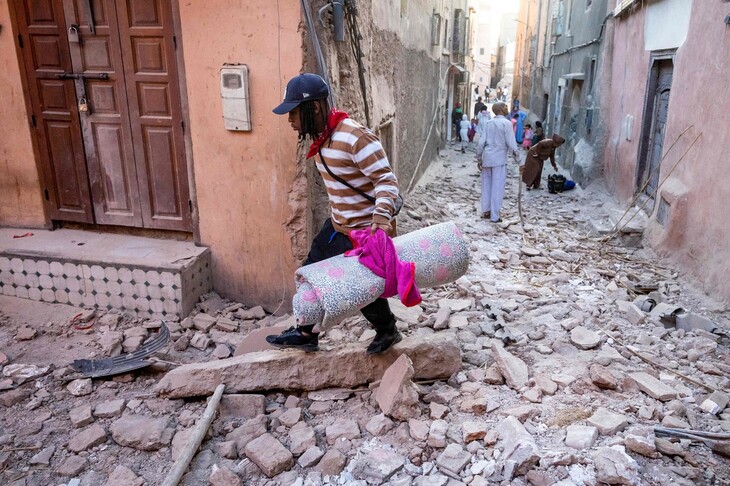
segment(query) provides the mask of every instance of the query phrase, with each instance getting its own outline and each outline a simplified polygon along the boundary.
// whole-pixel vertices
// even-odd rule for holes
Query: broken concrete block
[[[171,458],[173,461],[177,460],[188,442],[190,441],[194,433],[194,428],[190,428],[177,431],[174,436],[171,443]]]
[[[637,326],[644,322],[646,315],[639,307],[632,303],[627,303],[629,304],[625,306],[624,311],[626,318],[632,325]]]
[[[230,319],[223,317],[219,317],[216,321],[215,328],[221,331],[228,332],[234,332],[238,331],[238,324]]]
[[[287,427],[292,427],[300,421],[302,416],[302,412],[301,408],[296,407],[287,410],[278,416],[279,422],[283,425]]]
[[[470,461],[472,456],[469,452],[464,450],[460,444],[450,444],[441,452],[436,461],[437,465],[442,469],[450,472],[454,474],[459,475],[462,470]]]
[[[625,447],[634,452],[647,457],[654,458],[658,457],[655,443],[653,437],[646,437],[629,434],[624,439],[624,443]]]
[[[212,357],[219,359],[223,359],[227,358],[231,356],[231,352],[227,344],[217,344],[214,350],[211,354]]]
[[[419,420],[413,419],[409,419],[408,424],[409,434],[411,438],[418,442],[422,442],[426,441],[429,436],[430,426],[427,422]]]
[[[302,468],[307,468],[313,466],[318,463],[324,454],[324,453],[320,448],[316,446],[312,446],[303,453],[299,458],[297,462]]]
[[[419,398],[415,385],[411,382],[414,372],[412,363],[406,354],[402,354],[385,372],[381,380],[380,385],[376,391],[375,398],[381,410],[384,414],[392,417],[398,420],[404,421],[415,416],[418,412],[417,406]]]
[[[229,459],[237,459],[238,457],[237,447],[235,441],[224,441],[219,443],[215,445],[215,452],[222,457]]]
[[[325,430],[326,439],[328,444],[334,444],[339,438],[352,439],[360,437],[360,430],[358,424],[355,420],[350,420],[342,418],[337,418],[333,424],[327,426]]]
[[[700,408],[708,413],[715,415],[721,413],[727,406],[730,401],[730,396],[727,394],[720,391],[714,391],[701,403]]]
[[[462,424],[462,434],[464,443],[467,444],[470,442],[483,439],[486,435],[488,430],[488,425],[483,422],[471,421],[467,421]]]
[[[662,401],[668,401],[677,398],[677,391],[673,389],[646,372],[639,372],[628,375],[637,385],[640,390],[653,398]]]
[[[212,343],[212,339],[208,338],[206,334],[200,332],[196,332],[193,336],[190,341],[190,345],[204,352]]]
[[[427,441],[427,445],[431,447],[437,448],[441,448],[446,447],[446,434],[448,430],[448,423],[443,420],[434,420],[431,424]]]
[[[33,339],[37,334],[36,330],[28,326],[24,326],[19,328],[14,338],[19,341],[24,341]]]
[[[599,407],[587,421],[591,425],[597,428],[600,433],[607,436],[613,435],[619,431],[623,430],[628,424],[627,418],[623,415],[615,413],[603,407]]]
[[[86,469],[87,463],[87,459],[83,457],[76,455],[71,455],[55,470],[56,474],[60,476],[73,477],[78,475]]]
[[[118,356],[122,351],[122,333],[117,331],[108,331],[101,334],[99,338],[99,344],[102,349],[102,355],[110,357]]]
[[[236,348],[234,352],[234,357],[240,356],[244,354],[253,353],[263,351],[276,349],[264,339],[269,335],[277,335],[286,330],[289,326],[282,324],[253,330],[247,334]]]
[[[220,418],[224,419],[233,418],[242,418],[249,419],[254,418],[265,413],[265,399],[264,395],[252,394],[223,394],[220,404]]]
[[[526,386],[529,379],[529,373],[527,365],[524,361],[508,352],[502,347],[495,343],[492,346],[493,356],[501,374],[504,378],[508,386],[516,390],[518,390]]]
[[[146,451],[153,450],[157,450],[168,445],[171,441],[172,437],[172,430],[168,429],[169,417],[152,418],[141,415],[129,415],[121,418],[112,423],[109,429],[115,442],[120,445]]]
[[[83,427],[93,422],[92,410],[90,405],[86,404],[87,405],[82,405],[75,408],[70,411],[69,416],[71,422],[74,427]]]
[[[71,381],[66,387],[69,392],[74,396],[84,396],[89,394],[93,392],[93,388],[92,381],[89,377],[85,379],[79,379]]]
[[[293,467],[294,461],[292,454],[275,438],[270,434],[267,433],[253,440],[246,445],[244,451],[246,456],[253,462],[263,471],[265,475],[271,478]]]
[[[590,367],[590,376],[593,383],[598,387],[604,389],[616,389],[619,383],[607,367],[595,364]]]
[[[94,416],[101,418],[109,418],[116,417],[121,415],[125,408],[126,403],[124,399],[119,399],[98,403],[94,409]]]
[[[56,450],[55,446],[51,446],[45,448],[40,452],[31,457],[30,462],[31,465],[40,465],[49,466],[51,459],[54,454]]]
[[[371,356],[364,352],[363,345],[353,344],[340,346],[333,350],[310,353],[274,350],[247,354],[223,360],[183,365],[167,373],[156,387],[162,396],[176,398],[211,395],[217,383],[226,383],[226,390],[232,393],[276,389],[298,389],[313,390],[330,387],[353,387],[377,380],[401,354],[407,354],[412,359],[415,380],[449,377],[461,369],[461,358],[459,345],[453,333],[444,332],[428,335],[417,335],[406,338],[383,355]],[[290,370],[299,370],[295,374]]]
[[[192,318],[192,323],[194,328],[201,331],[206,332],[210,331],[210,329],[214,327],[216,323],[216,318],[205,313],[200,313]]]
[[[601,342],[601,338],[599,334],[582,326],[577,326],[570,333],[570,339],[572,344],[576,347],[582,350],[589,350],[598,346]]]
[[[451,313],[451,309],[448,307],[440,307],[435,316],[435,321],[433,327],[436,330],[442,330],[448,327],[449,320]]]
[[[369,420],[365,428],[371,435],[376,436],[380,436],[385,434],[391,430],[395,427],[395,423],[383,413],[376,415]]]
[[[214,464],[211,470],[211,474],[209,478],[209,482],[211,486],[242,486],[243,482],[240,477],[225,466],[222,467]]]
[[[335,448],[331,448],[321,459],[314,469],[323,475],[337,475],[342,471],[347,463],[347,459],[345,455]]]
[[[137,476],[130,468],[120,465],[118,465],[110,475],[105,486],[142,486],[144,483],[144,479]]]
[[[291,427],[289,434],[289,449],[293,455],[298,456],[316,445],[315,433],[312,427],[311,427],[304,422],[300,422]]]
[[[567,427],[565,442],[566,446],[579,450],[583,450],[591,448],[598,436],[598,431],[596,427],[573,424]]]
[[[637,462],[626,453],[623,446],[615,445],[610,447],[602,447],[592,454],[594,465],[596,469],[596,480],[601,483],[630,485],[639,484],[638,467]]]
[[[402,456],[393,451],[378,447],[372,450],[354,464],[351,465],[353,474],[357,479],[365,480],[369,484],[382,484],[387,481],[398,471],[403,468],[405,462]]]
[[[246,444],[266,433],[267,433],[268,419],[265,415],[260,415],[260,416],[250,419],[245,422],[239,427],[227,434],[225,439],[228,441],[232,440],[236,442],[237,448],[239,455],[244,455],[244,448]]]
[[[68,441],[68,449],[73,452],[80,452],[106,442],[106,432],[102,426],[97,424],[95,424],[79,432]]]
[[[500,457],[500,460],[515,462],[514,474],[517,476],[526,474],[540,459],[539,450],[531,434],[525,428],[521,422],[514,417],[507,417],[498,424],[496,429],[502,442],[503,453]]]

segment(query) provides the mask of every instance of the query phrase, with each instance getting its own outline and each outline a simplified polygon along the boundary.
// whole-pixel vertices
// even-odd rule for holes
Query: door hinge
[[[184,120],[181,120],[181,128],[183,133],[185,133],[185,124]]]
[[[49,194],[49,192],[47,188],[44,188],[44,194],[46,201],[50,201]]]
[[[176,37],[174,34],[172,37],[174,49],[176,50],[177,48],[177,42]]]
[[[23,48],[24,46],[23,39],[21,34],[18,34],[18,43],[20,48]]]
[[[32,114],[31,117],[31,124],[34,129],[37,125],[36,124],[36,119],[34,114]]]
[[[188,200],[188,204],[190,213],[192,213],[193,212],[192,201],[190,200]]]

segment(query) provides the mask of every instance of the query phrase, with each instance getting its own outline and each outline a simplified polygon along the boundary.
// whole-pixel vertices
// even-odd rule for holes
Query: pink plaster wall
[[[37,169],[26,108],[19,62],[16,52],[15,37],[11,24],[8,2],[2,1],[0,5],[0,24],[3,28],[0,32],[0,77],[0,133],[0,226],[42,227],[46,224]]]
[[[303,62],[302,39],[298,29],[301,17],[299,2],[272,2],[268,0],[213,0],[204,2],[180,2],[180,9],[186,74],[201,243],[212,248],[214,288],[219,293],[247,304],[263,304],[273,311],[283,300],[283,309],[290,306],[296,263],[293,256],[291,238],[284,225],[291,212],[287,199],[296,175],[297,138],[284,117],[274,115],[271,111],[282,99],[285,85],[289,78],[299,73]],[[248,64],[253,132],[232,132],[224,129],[219,84],[219,70],[224,63],[243,63]]]
[[[700,281],[707,292],[721,298],[730,299],[730,215],[726,207],[730,196],[730,186],[724,179],[728,164],[730,98],[727,94],[727,84],[730,77],[730,28],[722,21],[730,12],[728,5],[723,2],[694,0],[692,6],[689,35],[683,45],[677,50],[664,146],[665,157],[660,169],[660,183],[672,173],[669,181],[687,189],[685,208],[672,214],[670,224],[663,228],[653,218],[648,232],[650,242],[663,255],[676,262]],[[624,20],[614,19],[613,62],[610,77],[610,95],[605,98],[607,105],[603,111],[609,115],[609,131],[604,161],[606,180],[618,199],[629,202],[636,191],[636,173],[645,93],[649,71],[650,53],[644,50],[643,32],[646,9],[642,8]],[[621,128],[627,113],[635,116],[632,142],[625,141]],[[671,171],[699,133],[701,137],[676,168]],[[668,153],[669,146],[691,125],[689,129]]]

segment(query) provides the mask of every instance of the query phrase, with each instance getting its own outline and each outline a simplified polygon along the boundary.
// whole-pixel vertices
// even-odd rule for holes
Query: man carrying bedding
[[[312,142],[306,158],[313,158],[324,181],[329,200],[331,217],[326,220],[319,234],[315,237],[304,266],[344,253],[354,247],[347,235],[353,230],[370,228],[372,233],[381,228],[390,236],[395,236],[394,217],[399,199],[398,183],[379,140],[369,129],[350,119],[345,113],[328,106],[329,87],[319,75],[304,73],[292,78],[287,85],[284,101],[272,111],[280,115],[287,114],[291,128],[298,132],[300,142],[310,138]],[[376,331],[376,336],[367,348],[368,354],[378,354],[386,351],[403,338],[396,327],[396,320],[386,299],[380,298],[360,310]],[[311,326],[290,327],[278,336],[267,336],[266,341],[277,347],[316,351],[318,347],[318,335]]]

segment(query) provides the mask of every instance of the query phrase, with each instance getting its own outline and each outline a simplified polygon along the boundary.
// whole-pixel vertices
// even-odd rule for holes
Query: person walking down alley
[[[474,117],[476,117],[482,110],[486,108],[486,106],[483,102],[481,97],[478,97],[474,107]]]
[[[555,150],[564,143],[566,139],[555,133],[551,138],[543,140],[532,146],[528,152],[526,157],[522,180],[527,186],[527,190],[535,189],[539,189],[542,173],[544,161],[549,159],[554,170],[558,170],[555,160]]]
[[[468,132],[471,125],[466,114],[464,114],[460,123],[459,128],[459,132],[461,140],[461,153],[466,153],[466,148],[468,144]]]
[[[463,113],[460,102],[457,102],[454,109],[452,113],[452,124],[456,133],[457,139],[461,143],[460,128],[460,123],[462,119]]]
[[[482,218],[488,218],[493,222],[500,222],[500,211],[504,195],[506,180],[508,156],[511,153],[519,164],[519,154],[511,123],[506,117],[508,113],[508,106],[501,101],[493,105],[492,109],[496,117],[487,122],[477,147],[477,161],[481,174],[482,185],[481,202]]]
[[[306,73],[294,77],[287,85],[284,101],[272,111],[277,115],[287,115],[292,128],[298,132],[300,141],[311,140],[307,158],[313,157],[317,168],[324,181],[329,201],[330,215],[314,240],[304,265],[312,264],[346,252],[354,247],[348,236],[353,230],[370,228],[372,234],[380,228],[391,237],[395,235],[395,223],[394,218],[399,191],[398,183],[380,141],[369,129],[349,118],[347,113],[328,107],[329,87],[322,77],[314,74]],[[386,351],[403,338],[396,327],[396,319],[386,299],[380,298],[360,310],[377,333],[367,349],[367,354],[378,354]],[[280,334],[267,336],[266,341],[277,347],[316,351],[318,347],[318,333],[313,332],[314,326],[291,327]]]

